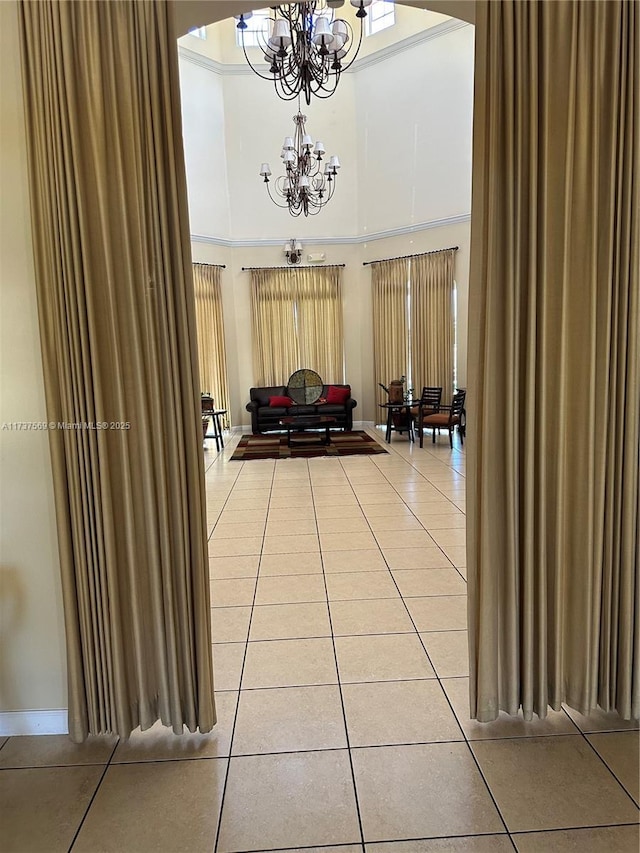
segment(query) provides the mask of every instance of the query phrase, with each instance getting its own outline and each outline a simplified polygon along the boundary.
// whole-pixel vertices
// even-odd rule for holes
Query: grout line
[[[559,827],[547,828],[528,830],[514,830],[509,834],[516,835],[534,835],[543,833],[562,832],[570,832],[584,830],[602,829],[624,827],[628,826],[635,828],[639,826],[637,822],[621,822],[623,823],[600,824],[581,825],[566,827],[565,826]]]
[[[357,817],[360,834],[360,840],[363,852],[365,848],[364,832],[353,761],[352,751],[346,714],[342,684],[335,640],[331,610],[329,602],[329,598],[323,553],[320,551],[320,558],[322,570],[323,582],[325,587],[326,605],[328,615],[332,646],[342,713],[350,769]],[[319,534],[316,515],[316,528]],[[344,467],[340,461],[340,466],[344,471]],[[315,513],[315,501],[314,503],[314,515]]]
[[[118,737],[109,757],[105,765],[95,790],[89,802],[82,818],[74,834],[68,849],[69,853],[70,853],[75,844],[78,837],[91,809],[103,782],[117,748],[121,739]]]
[[[352,847],[361,848],[364,852],[364,845],[360,842],[342,842],[340,843],[325,845],[323,844],[310,846],[306,845],[293,847],[263,848],[258,849],[254,848],[249,850],[239,851],[239,853],[287,853],[288,850],[293,852],[309,850],[312,851],[321,850],[332,850],[342,848],[346,849]]]
[[[214,848],[214,853],[217,853],[222,822],[224,805],[231,765],[234,736],[239,710],[244,672],[249,644],[249,639],[254,605],[257,592],[259,573],[255,577],[253,600],[247,631],[247,635],[240,672],[240,677],[238,685],[236,705],[234,715],[229,742],[229,752],[219,809]],[[246,462],[242,462],[239,473],[243,470]],[[275,472],[275,465],[272,474],[272,485]],[[262,538],[264,544],[265,533]],[[214,686],[215,684],[215,670],[214,672]]]
[[[365,633],[347,634],[319,634],[307,635],[296,637],[268,637],[252,639],[248,640],[249,643],[267,643],[276,642],[316,640],[329,639],[333,636],[339,639],[387,636],[404,636],[414,634],[415,628],[412,629],[403,631],[374,631]],[[434,631],[419,631],[420,634],[461,633],[466,633],[466,629],[445,629]],[[213,641],[212,645],[238,645],[247,642],[246,640],[230,640],[226,641]],[[467,676],[442,676],[443,678],[456,677],[469,677]],[[321,604],[324,602],[312,602],[316,604]],[[405,679],[391,679],[394,680],[407,680]],[[271,606],[269,605],[256,605],[259,606]]]
[[[368,602],[385,600],[392,601],[397,601],[399,597],[409,599],[438,598],[466,597],[466,593],[461,593],[453,594],[445,593],[434,595],[402,596],[402,595],[383,598],[361,598],[339,599],[327,599],[330,603],[337,604],[352,602]],[[255,607],[271,607],[304,604],[321,604],[325,601],[317,598],[312,600],[302,601],[277,602],[256,604]],[[232,609],[252,606],[250,602],[242,604],[232,604],[214,605],[209,609]],[[210,579],[213,580],[253,580],[260,575],[248,577],[223,579]],[[334,575],[338,576],[348,573],[328,573],[330,577]],[[366,575],[366,571],[353,574]],[[444,629],[447,630],[468,630],[466,629]],[[293,576],[272,576],[275,577],[295,577]],[[311,576],[320,576],[319,572]],[[391,633],[405,633],[403,632],[388,632]]]
[[[468,739],[460,723],[442,683],[442,681],[432,661],[421,634],[418,630],[412,615],[408,607],[397,583],[396,579],[388,565],[387,559],[381,549],[379,549],[388,568],[389,572],[396,587],[401,600],[405,607],[407,614],[413,625],[418,639],[424,651],[426,657],[434,673],[443,695],[450,708],[451,712],[461,734],[462,740],[467,746],[467,750],[475,764],[489,796],[504,827],[506,833],[510,832],[509,831],[504,818],[496,800],[481,769],[477,759],[471,747]],[[402,500],[402,496],[398,493],[399,496]],[[376,464],[375,459],[372,463]]]
[[[591,749],[608,770],[625,793],[638,809],[640,805],[633,797],[608,763],[600,754],[595,746],[590,741],[586,733],[580,731],[580,733]],[[591,734],[598,734],[596,733],[588,733]],[[600,734],[606,734],[605,732]]]

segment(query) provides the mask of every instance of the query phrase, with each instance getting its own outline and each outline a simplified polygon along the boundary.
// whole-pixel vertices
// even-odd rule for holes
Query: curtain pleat
[[[410,263],[411,319],[411,374],[416,396],[420,395],[423,386],[441,387],[443,403],[451,399],[454,389],[454,314],[453,310],[455,249],[448,249],[411,258]]]
[[[211,729],[215,722],[212,676],[206,522],[195,317],[182,142],[177,58],[171,4],[146,0],[70,3],[25,1],[20,6],[36,276],[48,418],[59,427],[50,432],[67,644],[70,735],[79,742],[89,734],[113,732],[126,737],[135,727],[149,728],[158,718],[176,732]]]
[[[478,0],[477,19],[473,208],[470,287],[468,536],[471,714],[479,720],[493,720],[501,710],[541,716],[565,702],[585,715],[597,708],[617,711],[624,719],[640,716],[639,498],[640,442],[640,138],[639,79],[640,17],[635,2],[489,2]]]
[[[409,266],[407,259],[398,259],[371,263],[373,315],[373,344],[375,395],[376,403],[381,404],[387,402],[387,395],[379,386],[379,382],[387,388],[390,381],[409,374],[408,302]]]
[[[341,272],[339,267],[326,268],[266,269],[253,270],[251,295],[252,313],[254,376],[257,385],[271,386],[285,384],[292,373],[301,367],[316,370],[327,384],[344,382],[344,349]]]
[[[226,410],[225,423],[227,427],[231,426],[223,316],[221,281],[221,268],[209,264],[195,263],[193,269],[198,346],[199,373],[202,393],[208,393],[213,397],[216,408]]]

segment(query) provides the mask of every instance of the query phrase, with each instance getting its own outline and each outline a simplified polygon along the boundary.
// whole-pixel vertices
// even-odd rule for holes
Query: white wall
[[[17,5],[14,1],[0,3],[0,46],[2,93],[0,104],[0,259],[0,468],[0,712],[28,709],[54,709],[67,707],[64,634],[51,468],[47,431],[41,430],[13,430],[4,426],[13,422],[46,423],[43,377],[35,291],[20,60]]]
[[[342,80],[337,93],[326,101],[314,102],[308,109],[303,102],[301,110],[308,118],[307,130],[315,140],[322,139],[328,154],[338,154],[343,164],[338,179],[336,194],[330,205],[317,216],[292,218],[288,211],[275,206],[268,196],[260,174],[261,162],[269,161],[273,175],[272,182],[278,174],[285,174],[280,157],[284,136],[294,136],[293,116],[297,113],[297,103],[281,101],[274,93],[270,84],[253,75],[230,75],[224,77],[225,121],[231,213],[231,235],[233,240],[279,239],[283,244],[287,238],[317,236],[329,237],[356,233],[358,180],[356,130],[354,116],[353,79]],[[185,138],[191,129],[185,128]]]
[[[356,74],[356,105],[357,149],[360,160],[358,217],[360,233],[367,234],[469,213],[471,200],[471,147],[473,96],[473,26],[466,25],[365,68]]]
[[[202,65],[180,60],[181,97],[183,127],[189,130],[183,134],[189,202],[190,231],[194,234],[215,234],[220,237],[228,237],[230,233],[230,208],[227,178],[228,171],[225,138],[225,114],[222,77]]]

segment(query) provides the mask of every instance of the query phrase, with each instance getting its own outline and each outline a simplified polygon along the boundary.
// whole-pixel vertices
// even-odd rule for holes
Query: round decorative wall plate
[[[315,403],[322,396],[323,385],[323,381],[317,372],[310,369],[301,369],[294,372],[289,378],[287,388],[289,396],[297,403],[302,405]]]

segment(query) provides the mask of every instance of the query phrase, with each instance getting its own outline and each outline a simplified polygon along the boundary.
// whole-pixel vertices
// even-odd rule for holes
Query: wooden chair
[[[207,438],[208,430],[210,421],[213,428],[213,437],[218,451],[224,447],[224,443],[222,429],[222,417],[226,414],[226,410],[219,410],[215,408],[214,400],[210,395],[202,394],[201,396],[202,414],[203,440]]]
[[[432,444],[436,442],[436,431],[443,429],[447,429],[449,434],[450,447],[453,448],[453,439],[452,439],[454,428],[458,425],[461,443],[464,444],[464,436],[463,432],[460,428],[463,418],[464,407],[466,392],[462,390],[458,390],[454,395],[450,406],[441,406],[442,411],[422,417],[419,421],[420,439],[420,447],[423,447],[423,429],[432,429]]]
[[[435,387],[423,386],[422,393],[419,403],[410,410],[413,417],[416,432],[422,431],[421,424],[421,419],[428,415],[434,414],[440,411],[442,392],[442,387]]]

